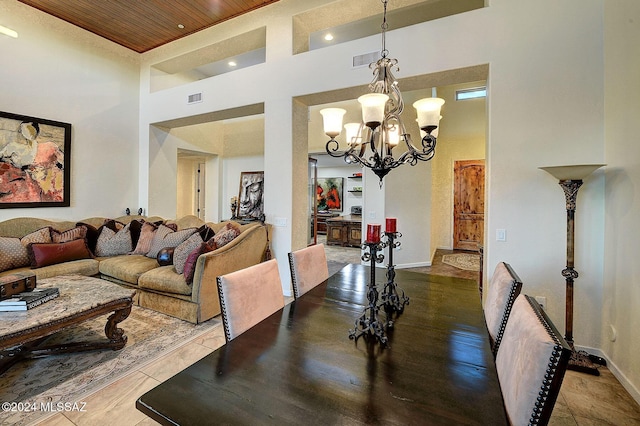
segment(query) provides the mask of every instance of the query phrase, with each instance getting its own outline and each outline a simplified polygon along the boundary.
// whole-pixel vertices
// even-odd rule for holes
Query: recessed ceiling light
[[[234,61],[229,61],[228,64],[230,67],[236,67],[237,65],[238,64]]]
[[[333,40],[334,38],[332,34],[331,33],[327,33],[324,37],[324,40],[329,41]]]
[[[179,29],[183,29],[186,27],[182,24],[178,24],[177,26]]]

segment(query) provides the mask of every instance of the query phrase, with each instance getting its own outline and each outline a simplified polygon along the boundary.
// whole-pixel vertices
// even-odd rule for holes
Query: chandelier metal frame
[[[379,177],[381,187],[383,178],[393,169],[405,164],[413,166],[420,161],[428,161],[434,158],[437,138],[431,133],[438,127],[438,123],[419,123],[420,128],[424,134],[421,140],[421,147],[417,148],[411,141],[411,137],[400,117],[404,109],[404,102],[395,77],[393,71],[399,71],[398,60],[387,57],[389,53],[386,47],[386,32],[388,28],[387,17],[387,8],[388,0],[381,0],[383,4],[382,41],[381,57],[377,62],[369,64],[374,77],[369,86],[371,93],[363,96],[358,99],[362,104],[362,98],[375,94],[381,94],[389,96],[384,105],[384,115],[381,121],[361,121],[355,134],[347,131],[347,147],[346,151],[340,151],[340,144],[335,138],[340,134],[340,130],[328,131],[325,123],[325,131],[330,138],[325,147],[327,153],[333,157],[344,157],[345,163],[356,164],[369,168]],[[391,151],[402,141],[407,149],[396,159]],[[439,122],[440,107],[445,101],[437,98],[426,98],[437,105],[437,118]],[[420,122],[420,104],[427,100],[420,100],[413,104],[418,110],[418,122]],[[343,115],[345,110],[339,110]],[[340,115],[340,128],[342,119]]]

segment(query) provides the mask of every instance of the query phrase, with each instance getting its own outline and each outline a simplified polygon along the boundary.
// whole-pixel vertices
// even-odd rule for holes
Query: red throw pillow
[[[188,255],[184,265],[183,275],[187,284],[191,285],[193,282],[197,260],[200,255],[214,250],[216,247],[205,242],[195,249]]]
[[[38,268],[59,263],[75,260],[93,258],[84,239],[79,239],[61,243],[30,243],[27,248],[32,268]]]

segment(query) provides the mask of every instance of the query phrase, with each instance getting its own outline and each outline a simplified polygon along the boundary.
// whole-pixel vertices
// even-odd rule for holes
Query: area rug
[[[51,356],[20,362],[0,376],[0,402],[22,402],[41,403],[75,402],[127,375],[134,367],[138,368],[179,347],[196,337],[215,328],[221,326],[221,322],[215,318],[204,323],[196,325],[150,310],[134,306],[129,317],[118,325],[128,337],[127,345],[121,351],[103,350],[80,353]],[[104,331],[107,315],[64,331],[53,337],[58,341],[105,339]],[[0,414],[0,424],[22,425],[31,423],[51,413],[39,412],[2,412]]]
[[[456,254],[447,254],[442,256],[442,262],[448,265],[461,269],[471,271],[479,271],[480,267],[480,256],[476,254],[458,253]]]

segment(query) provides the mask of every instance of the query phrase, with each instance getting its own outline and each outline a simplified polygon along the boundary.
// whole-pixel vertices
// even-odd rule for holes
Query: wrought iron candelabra
[[[393,262],[393,250],[402,244],[394,239],[402,237],[400,232],[385,232],[387,239],[385,246],[389,248],[387,271],[387,280],[381,296],[382,305],[387,315],[387,320],[386,327],[391,328],[394,324],[394,314],[397,318],[404,310],[404,306],[409,304],[409,298],[405,296],[404,291],[398,288],[395,282],[395,266]]]
[[[385,346],[389,343],[385,330],[385,324],[379,319],[379,294],[376,286],[375,275],[376,263],[381,263],[384,259],[384,255],[377,253],[385,248],[385,243],[379,242],[365,242],[362,246],[362,250],[369,250],[363,254],[362,260],[366,262],[370,262],[370,279],[367,289],[367,296],[368,304],[363,313],[355,322],[355,328],[349,331],[349,338],[357,341],[362,335],[366,340],[370,338],[375,339]]]

